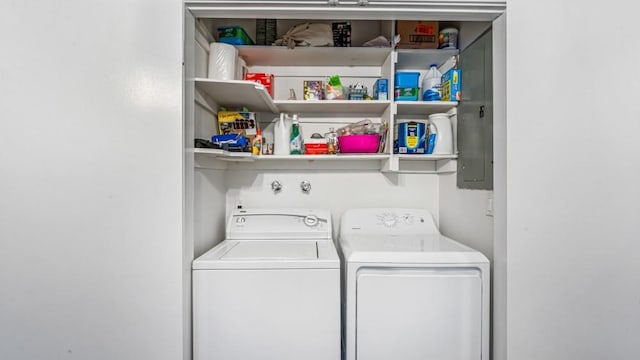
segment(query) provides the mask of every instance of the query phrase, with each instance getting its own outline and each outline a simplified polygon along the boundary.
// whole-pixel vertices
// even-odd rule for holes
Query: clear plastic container
[[[336,154],[338,151],[337,138],[337,134],[333,127],[331,127],[328,133],[325,133],[324,137],[325,137],[327,144],[327,150],[329,154]]]
[[[338,129],[336,134],[339,136],[344,136],[354,134],[365,134],[375,132],[372,121],[369,119],[365,119],[358,122],[349,124],[345,126]]]

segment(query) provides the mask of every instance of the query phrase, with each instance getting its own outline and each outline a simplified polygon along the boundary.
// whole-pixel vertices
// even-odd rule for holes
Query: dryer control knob
[[[396,214],[392,213],[382,213],[377,216],[383,226],[388,227],[394,227],[396,226],[398,221],[398,217]]]

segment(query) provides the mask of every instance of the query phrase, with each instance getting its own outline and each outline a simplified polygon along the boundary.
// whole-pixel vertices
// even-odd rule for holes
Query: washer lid
[[[339,259],[334,245],[331,240],[262,240],[226,240],[193,261],[193,269],[299,269],[322,268],[332,268],[339,269]]]
[[[318,259],[317,245],[315,241],[297,241],[247,241],[237,242],[237,244],[219,258],[222,260],[313,260]]]
[[[488,263],[488,259],[481,253],[442,235],[386,235],[382,236],[362,235],[356,235],[344,236],[341,240],[341,246],[347,260],[351,262],[413,263],[448,263],[452,264],[471,263]]]

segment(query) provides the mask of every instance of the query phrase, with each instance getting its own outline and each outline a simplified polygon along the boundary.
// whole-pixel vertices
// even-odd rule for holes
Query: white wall
[[[640,86],[636,4],[621,0],[587,2],[563,0],[519,1],[513,0],[508,3],[507,32],[507,102],[508,309],[508,358],[513,360],[542,359],[638,359],[640,347],[640,189],[638,182],[640,175],[640,111],[637,102]]]
[[[176,0],[98,1],[59,1],[0,1],[0,41],[3,52],[0,73],[0,359],[180,359],[183,353],[182,311],[181,84],[181,2]]]
[[[488,199],[493,196],[492,191],[478,190],[458,189],[456,183],[456,173],[441,175],[439,181],[439,195],[440,231],[447,236],[480,251],[491,260],[493,256],[493,218],[487,215]]]
[[[265,171],[237,170],[227,172],[227,210],[233,209],[239,199],[244,208],[291,208],[319,208],[332,210],[334,235],[338,233],[342,213],[346,210],[352,208],[377,207],[420,207],[431,211],[437,222],[438,218],[438,175],[420,174],[384,174],[377,171],[356,170],[332,171]],[[309,194],[302,193],[299,185],[303,179],[311,182],[312,188]],[[275,194],[271,189],[272,180],[278,180],[283,186],[282,192]]]
[[[195,173],[195,198],[194,225],[195,229],[194,240],[194,258],[198,257],[224,239],[226,203],[226,193],[225,172],[222,170],[198,169]]]

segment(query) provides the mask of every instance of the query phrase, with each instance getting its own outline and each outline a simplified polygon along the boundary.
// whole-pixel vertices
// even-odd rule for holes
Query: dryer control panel
[[[438,230],[431,213],[426,210],[422,209],[386,208],[378,208],[374,209],[355,209],[346,211],[342,217],[340,234],[372,234],[379,235],[390,234],[394,235],[429,234],[439,234]]]
[[[332,234],[331,217],[328,210],[300,209],[258,209],[248,210],[238,209],[233,212],[227,224],[227,239],[331,239]]]

